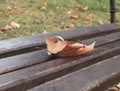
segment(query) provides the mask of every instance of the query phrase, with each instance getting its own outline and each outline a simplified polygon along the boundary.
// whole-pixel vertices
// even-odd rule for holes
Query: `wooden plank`
[[[91,55],[84,56],[76,60],[72,61],[71,62],[71,58],[67,59],[63,58],[54,60],[41,64],[40,64],[23,69],[16,71],[1,75],[0,76],[0,91],[17,91],[19,89],[21,91],[25,91],[25,90],[35,86],[41,84],[45,82],[56,78],[69,73],[80,69],[82,68],[98,62],[107,58],[112,57],[116,55],[120,54],[120,47],[118,46],[120,43],[120,41],[116,41],[118,42],[114,42],[114,46],[112,43],[110,44],[105,45],[97,48]]]
[[[106,45],[104,44],[109,43],[120,39],[119,34],[120,36],[120,32],[118,32],[116,33],[109,34],[102,36],[97,37],[86,39],[88,40],[85,40],[81,41],[85,44],[89,44],[95,41],[96,41],[96,46]]]
[[[0,59],[0,74],[2,74],[16,70],[20,69],[33,65],[45,62],[49,60],[56,59],[52,57],[54,56],[49,56],[46,51],[47,50],[38,50],[40,51],[31,52],[23,54],[10,57]],[[110,34],[103,36],[97,37],[86,40],[84,40],[82,41],[86,43],[90,43],[94,41],[98,42],[96,44],[96,46],[104,45],[102,44],[110,43],[114,41],[116,41],[120,39],[119,34],[120,36],[120,32],[116,33]],[[75,57],[70,60],[74,60],[78,58],[79,57]]]
[[[52,59],[53,58],[49,55],[48,55],[46,50],[38,50],[40,51],[31,52],[19,55],[14,56],[1,59],[0,60],[0,75],[3,74],[16,70],[24,68],[30,66],[44,62],[45,62]]]
[[[30,51],[37,50],[45,47],[44,44],[45,46],[44,40],[49,37],[58,35],[64,37],[62,38],[68,39],[81,38],[82,40],[85,39],[96,36],[100,36],[108,33],[118,32],[120,30],[120,26],[115,24],[111,24],[107,25],[104,25],[91,27],[85,28],[79,28],[74,30],[64,31],[52,33],[44,34],[40,35],[36,35],[27,37],[12,39],[0,41],[0,58],[8,56],[12,56],[12,55],[24,53]],[[25,43],[22,43],[23,42]]]
[[[116,57],[110,58],[108,59],[98,63],[85,68],[73,73],[68,74],[60,78],[53,80],[42,85],[34,88],[30,90],[27,91],[89,91],[94,88],[97,87],[109,79],[110,79],[116,76],[120,77],[120,55],[118,56],[114,56]]]

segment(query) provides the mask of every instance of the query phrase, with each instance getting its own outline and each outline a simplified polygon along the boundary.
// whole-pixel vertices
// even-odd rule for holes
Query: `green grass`
[[[109,17],[110,19],[109,12],[109,0],[46,0],[47,2],[47,8],[44,12],[40,10],[43,5],[42,0],[0,0],[0,28],[2,28],[6,25],[10,24],[11,20],[12,21],[18,22],[21,26],[22,27],[18,29],[14,29],[3,32],[0,35],[0,40],[5,39],[19,37],[42,33],[45,29],[48,32],[52,32],[65,30],[69,28],[67,28],[61,29],[62,23],[67,24],[72,24],[75,26],[72,28],[85,27],[94,25],[98,25],[102,22],[105,24],[109,23]],[[70,19],[67,13],[67,12],[71,10],[72,10],[74,15],[75,14],[79,16],[79,18],[77,19]],[[81,11],[74,7],[76,5],[74,4],[79,4],[81,7],[86,6],[90,7],[89,8],[89,10],[85,11]],[[120,21],[120,15],[119,11],[120,5],[120,1],[118,0],[116,0],[116,7],[118,8],[117,19],[118,24]],[[7,7],[11,7],[11,10],[8,10]],[[69,29],[71,29],[70,27]]]

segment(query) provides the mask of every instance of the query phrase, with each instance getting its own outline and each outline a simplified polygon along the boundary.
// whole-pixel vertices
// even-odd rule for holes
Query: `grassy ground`
[[[22,26],[18,29],[13,29],[5,31],[2,31],[0,34],[0,40],[3,39],[18,37],[19,37],[36,34],[41,33],[45,30],[48,32],[60,31],[73,28],[90,26],[95,25],[104,24],[109,23],[109,0],[46,0],[47,3],[46,10],[41,11],[41,7],[44,6],[42,0],[0,0],[0,29],[1,29],[7,25],[9,25],[11,21],[14,21],[20,24]],[[120,14],[118,11],[117,16],[117,21],[119,24],[120,20]],[[120,8],[120,2],[119,0],[115,0],[118,2],[116,2],[117,8]],[[70,16],[72,13],[72,19],[71,16]],[[85,5],[85,9],[84,7]]]

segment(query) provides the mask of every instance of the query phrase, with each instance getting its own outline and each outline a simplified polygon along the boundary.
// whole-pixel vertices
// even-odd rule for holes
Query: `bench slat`
[[[117,76],[120,80],[120,55],[118,56],[114,56],[116,57],[110,58],[108,59],[98,63],[85,68],[73,73],[68,74],[62,77],[51,81],[41,85],[41,86],[36,87],[30,90],[27,91],[89,91],[96,87],[98,87],[103,83],[106,81],[108,81],[112,78]],[[103,91],[104,90],[100,90],[98,91]],[[95,90],[97,91],[99,90]]]
[[[14,56],[1,59],[0,60],[0,74],[2,74],[12,71],[23,68],[33,65],[45,62],[48,60],[50,60],[54,57],[48,55],[46,51],[47,50],[38,50],[40,51],[31,52],[19,55]],[[115,41],[119,40],[120,39],[119,34],[120,36],[120,32],[117,33],[109,34],[105,36],[102,36],[89,39],[85,40],[83,40],[83,42],[90,43],[94,41],[98,42],[96,44],[96,46],[98,46]],[[77,59],[75,58],[71,59],[73,60]]]
[[[115,41],[120,39],[120,32],[116,32],[118,33],[114,33],[106,35],[93,38],[88,39],[83,41],[83,43],[88,44],[92,43],[92,42],[96,41],[96,46],[106,45],[104,44],[109,43],[111,43],[109,42]]]
[[[47,34],[37,35],[26,37],[14,39],[0,41],[0,58],[7,57],[5,56],[10,56],[23,53],[30,51],[37,50],[43,48],[45,48],[44,44],[45,45],[44,41],[45,39],[46,38],[58,35],[61,36],[66,39],[70,39],[81,38],[82,40],[85,39],[90,38],[92,36],[99,36],[104,34],[116,32],[120,31],[120,26],[115,24],[107,24],[109,25],[104,25],[91,27],[87,28],[80,28],[73,30],[58,32]],[[38,47],[39,45],[39,49]],[[23,42],[25,43],[22,43]]]
[[[0,60],[0,75],[3,74],[7,73],[8,72],[14,71],[15,70],[24,68],[30,66],[44,62],[48,61],[49,60],[53,58],[49,55],[48,55],[46,50],[38,50],[40,51],[31,52],[15,56],[5,58],[1,59]]]
[[[25,90],[37,85],[38,85],[46,81],[48,81],[55,78],[68,73],[72,71],[79,70],[79,69],[87,66],[102,60],[120,54],[120,47],[118,46],[120,43],[120,41],[117,41],[97,48],[96,49],[92,54],[93,55],[88,56],[88,55],[76,60],[72,61],[69,59],[63,59],[65,58],[58,59],[41,64],[40,64],[23,69],[13,72],[8,73],[0,76],[0,90],[6,89],[7,88],[11,88],[11,90],[9,89],[8,91],[16,91],[15,88],[18,89],[22,90],[20,91],[25,91]],[[112,44],[114,43],[114,45]]]

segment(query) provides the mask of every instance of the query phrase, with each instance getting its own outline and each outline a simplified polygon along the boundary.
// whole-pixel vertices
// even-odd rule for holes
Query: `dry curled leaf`
[[[3,33],[1,32],[6,32],[7,30],[11,30],[13,28],[9,25],[4,26],[6,27],[0,28],[0,32]]]
[[[75,14],[71,14],[68,16],[72,19],[77,19],[79,16]]]
[[[10,26],[13,28],[20,28],[21,26],[21,25],[13,21],[10,23]]]
[[[90,45],[87,46],[81,43],[72,41],[65,41],[62,37],[54,36],[56,37],[52,37],[45,40],[46,44],[47,44],[47,48],[48,54],[54,54],[58,56],[64,56],[62,57],[67,56],[73,56],[85,54],[90,52],[94,50],[94,48],[95,42]],[[58,40],[59,39],[61,40]]]
[[[7,25],[3,28],[5,30],[9,30],[13,28],[9,25]]]
[[[60,27],[62,29],[68,28],[72,28],[76,26],[75,25],[71,23],[65,24],[66,23],[62,23]]]
[[[73,10],[69,10],[68,12],[67,10],[67,14],[72,14]]]
[[[89,9],[89,7],[88,6],[85,6],[81,7],[81,10],[84,11],[88,11]]]
[[[45,29],[42,33],[43,34],[47,34],[48,33]]]
[[[5,7],[8,9],[6,10],[11,10],[13,9],[9,6]]]
[[[44,6],[42,6],[40,10],[43,11],[45,11],[47,8]]]
[[[0,28],[0,32],[1,31],[5,32],[14,28],[20,28],[21,26],[21,25],[13,21],[10,23],[11,24],[4,26],[6,27]]]
[[[75,27],[75,25],[71,23],[67,24],[66,23],[66,28],[71,28]]]
[[[99,20],[99,22],[102,26],[104,24],[102,20]]]
[[[75,4],[74,7],[78,9],[82,7],[78,4]]]
[[[89,9],[89,7],[87,6],[80,6],[79,4],[75,4],[74,7],[81,11],[88,11]]]

